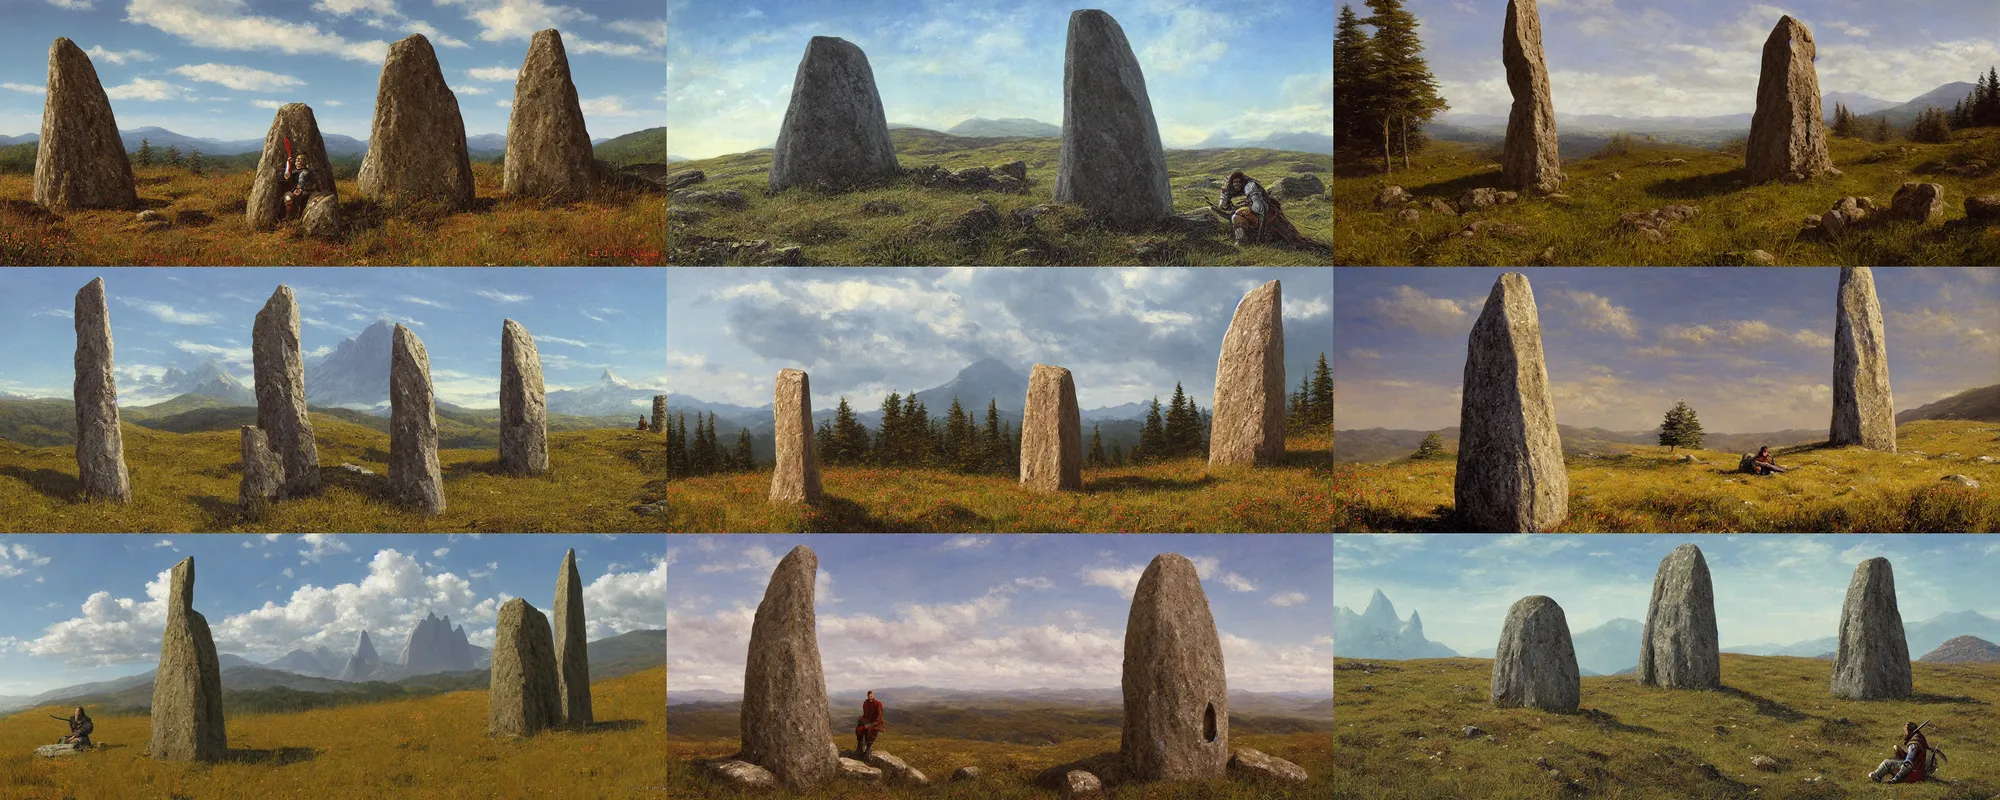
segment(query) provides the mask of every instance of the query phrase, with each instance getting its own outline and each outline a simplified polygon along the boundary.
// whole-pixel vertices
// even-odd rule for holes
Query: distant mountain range
[[[389,370],[393,347],[393,323],[380,319],[355,336],[339,343],[332,352],[307,365],[307,398],[310,405],[347,408],[386,415],[389,404]],[[665,394],[665,390],[637,386],[605,369],[596,384],[582,388],[549,391],[545,396],[549,413],[588,417],[622,416],[650,412],[652,395]]]
[[[1364,611],[1358,614],[1345,607],[1335,607],[1333,629],[1334,655],[1338,657],[1388,659],[1452,658],[1459,655],[1447,646],[1425,639],[1419,613],[1414,609],[1406,622],[1399,618],[1393,604],[1380,589],[1376,589]]]
[[[953,689],[918,686],[878,688],[872,690],[887,703],[902,707],[933,704],[968,706],[1016,701],[1058,704],[1075,707],[1123,707],[1123,690],[1117,687],[1078,689],[1035,688],[1014,690],[987,690]],[[1227,694],[1232,715],[1302,716],[1323,717],[1331,713],[1331,695],[1296,692],[1267,693],[1232,689]],[[685,705],[703,703],[741,703],[742,693],[713,690],[676,690],[669,688],[667,705]],[[829,691],[829,704],[837,708],[851,707],[858,709],[865,698],[865,691]]]
[[[1063,134],[1061,126],[1026,118],[1010,118],[996,119],[972,118],[963,121],[943,132],[953,135],[968,137],[1059,137]]]
[[[1992,422],[2000,422],[2000,384],[1966,391],[1935,402],[1900,412],[1896,416],[1896,422],[1900,424],[1927,419],[1959,419]]]
[[[207,156],[223,156],[262,152],[264,138],[228,140],[183,135],[164,128],[149,126],[120,132],[121,139],[128,153],[137,152],[144,142],[159,152],[170,146],[178,148],[184,155],[198,149]],[[599,137],[591,139],[594,146],[613,144],[612,152],[600,150],[599,155],[607,160],[629,162],[634,160],[623,156],[622,140],[658,139],[662,146],[651,153],[663,152],[664,127],[630,133],[619,137]],[[367,152],[367,140],[322,131],[322,139],[329,156],[361,156]],[[505,134],[489,133],[467,136],[467,149],[474,158],[491,158],[505,153]],[[17,136],[0,135],[0,146],[37,143],[40,135],[32,132]]]
[[[2000,646],[1981,638],[1970,636],[1959,636],[1945,642],[1916,660],[1927,663],[2000,663]]]
[[[1948,642],[1961,637],[1974,637],[1989,642],[2000,641],[2000,620],[1971,611],[1945,612],[1928,620],[1913,622],[1906,619],[1904,623],[1906,642],[1913,658],[1938,649]],[[1826,636],[1785,645],[1769,644],[1723,647],[1721,651],[1758,655],[1784,655],[1804,657],[1815,657],[1838,650],[1838,639],[1834,636]]]

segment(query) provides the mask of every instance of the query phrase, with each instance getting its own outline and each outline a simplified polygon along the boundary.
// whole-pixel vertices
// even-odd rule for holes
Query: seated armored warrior
[[[72,744],[80,748],[87,748],[93,746],[90,737],[94,730],[94,723],[82,707],[77,707],[73,716],[67,720],[70,730],[68,735],[59,740],[58,744]]]
[[[323,191],[320,174],[308,166],[306,154],[300,153],[287,163],[284,175],[284,217],[289,219],[302,214],[312,195]]]
[[[1275,236],[1291,244],[1307,245],[1311,244],[1293,226],[1283,212],[1282,205],[1276,198],[1268,196],[1262,184],[1239,171],[1231,174],[1221,192],[1220,207],[1225,212],[1235,210],[1231,220],[1232,238],[1239,247],[1254,238],[1260,242]],[[1234,206],[1234,197],[1244,197],[1245,205],[1239,209]]]

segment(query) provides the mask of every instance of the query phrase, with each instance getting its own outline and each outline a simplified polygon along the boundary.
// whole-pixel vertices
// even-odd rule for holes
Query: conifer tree
[[[859,422],[848,403],[846,397],[842,396],[837,406],[834,422],[834,451],[839,455],[836,463],[853,464],[867,463],[870,454],[869,443],[870,436],[865,426]]]
[[[1422,55],[1423,45],[1417,33],[1419,24],[1416,16],[1403,8],[1402,0],[1365,0],[1373,13],[1365,22],[1376,29],[1370,45],[1376,60],[1377,89],[1380,93],[1376,106],[1381,113],[1385,173],[1392,169],[1392,140],[1405,168],[1409,169],[1409,155],[1413,145],[1422,147],[1421,126],[1449,106],[1438,93],[1438,84]]]
[[[1174,393],[1171,398],[1163,430],[1165,440],[1164,457],[1177,458],[1194,454],[1199,445],[1199,434],[1197,430],[1199,416],[1192,401],[1186,397],[1181,384],[1177,381]]]
[[[1886,143],[1892,141],[1894,134],[1891,124],[1886,116],[1876,118],[1876,123],[1868,138],[1872,141],[1878,143]]]
[[[961,469],[968,425],[966,416],[958,399],[954,396],[946,418],[940,450],[943,464],[953,469]]]
[[[203,175],[205,165],[200,149],[193,149],[189,155],[187,161],[187,165],[191,174],[198,176]]]
[[[1670,447],[1670,454],[1675,447],[1700,448],[1704,437],[1703,431],[1694,410],[1682,399],[1666,413],[1659,436],[1659,445]]]
[[[1325,352],[1322,351],[1311,379],[1311,394],[1307,403],[1308,409],[1306,420],[1309,425],[1323,426],[1332,425],[1334,415],[1333,390],[1333,380]]]
[[[1006,454],[1006,440],[1002,438],[1002,430],[995,400],[990,398],[985,422],[984,439],[985,449],[981,472],[1005,473],[1008,460]]]
[[[1334,68],[1334,142],[1337,149],[1358,153],[1381,150],[1382,144],[1378,86],[1380,78],[1371,38],[1350,5],[1343,4],[1339,16],[1334,42],[1333,64]]]
[[[1114,441],[1111,458],[1111,465],[1117,467],[1123,467],[1126,461],[1126,455],[1121,441]]]
[[[155,152],[150,144],[149,139],[142,139],[141,147],[136,151],[134,160],[137,165],[150,167],[154,165],[155,161]]]
[[[816,450],[823,465],[829,465],[834,463],[837,450],[833,421],[829,419],[820,423],[814,431],[814,441]]]
[[[1855,117],[1843,103],[1836,103],[1834,113],[1835,119],[1832,132],[1832,136],[1852,138],[1855,132]]]
[[[918,402],[913,392],[905,396],[905,405],[903,415],[903,426],[901,463],[910,467],[920,467],[926,465],[929,460],[927,451],[931,436],[927,408]]]
[[[755,460],[753,452],[751,435],[747,429],[739,429],[736,445],[734,458],[737,469],[741,471],[749,471],[755,468]]]
[[[899,393],[892,392],[884,400],[881,409],[882,415],[874,448],[874,463],[884,466],[897,466],[901,451],[898,439],[902,429],[902,399]]]
[[[1952,140],[1950,127],[1942,110],[1934,107],[1922,110],[1907,136],[1913,141],[1928,143],[1948,143]]]
[[[178,167],[183,165],[183,157],[178,147],[170,144],[163,153],[164,161],[167,165]]]
[[[1445,453],[1440,435],[1435,431],[1428,434],[1411,457],[1411,460],[1423,460],[1442,457]]]
[[[1147,419],[1141,434],[1140,442],[1135,449],[1133,459],[1138,462],[1147,462],[1159,460],[1166,457],[1167,445],[1160,404],[1155,396],[1150,402]]]
[[[1086,465],[1093,467],[1102,467],[1106,465],[1105,453],[1103,448],[1098,424],[1094,422],[1093,425],[1090,443],[1086,458]]]

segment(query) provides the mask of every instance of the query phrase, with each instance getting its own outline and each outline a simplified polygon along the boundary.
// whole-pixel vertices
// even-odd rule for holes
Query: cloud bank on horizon
[[[773,146],[789,100],[796,69],[811,36],[834,36],[853,42],[867,54],[889,122],[945,130],[968,118],[1029,118],[1061,126],[1063,66],[1068,20],[1077,4],[1050,0],[852,0],[836,3],[802,0],[720,3],[668,0],[669,152],[697,159]],[[1109,0],[1093,4],[1118,19],[1145,74],[1150,100],[1166,147],[1194,147],[1217,137],[1249,139],[1299,131],[1331,135],[1332,6],[1315,0],[1272,0],[1251,4],[1206,4],[1183,0]]]

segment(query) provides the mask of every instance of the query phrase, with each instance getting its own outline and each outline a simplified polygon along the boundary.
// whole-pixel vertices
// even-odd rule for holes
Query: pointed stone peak
[[[194,559],[190,555],[172,567],[168,596],[169,614],[184,613],[191,610],[195,578]]]

